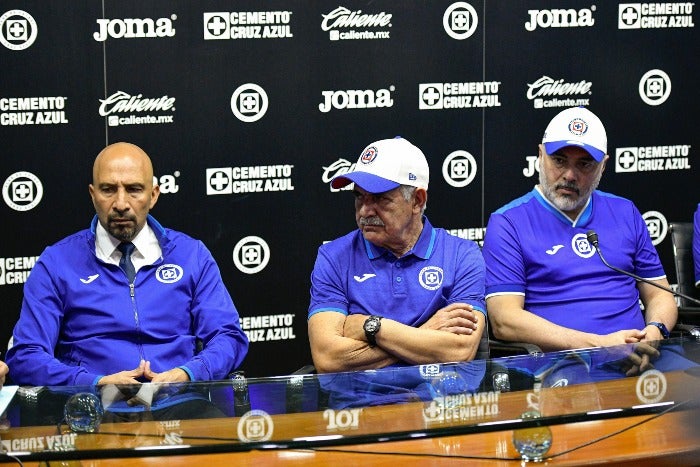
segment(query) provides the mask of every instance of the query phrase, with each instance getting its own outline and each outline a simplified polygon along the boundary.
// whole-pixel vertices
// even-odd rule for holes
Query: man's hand
[[[454,303],[436,311],[433,316],[420,327],[424,329],[440,330],[462,335],[471,335],[477,328],[477,319],[472,306],[464,303]]]
[[[110,375],[105,376],[98,381],[98,385],[114,384],[117,385],[135,385],[142,384],[136,379],[142,377],[154,383],[189,382],[189,376],[185,371],[179,368],[175,368],[161,373],[152,372],[150,365],[150,361],[144,361],[142,360],[137,368],[132,370],[124,371]]]
[[[621,363],[621,369],[625,372],[626,376],[635,376],[655,367],[651,362],[655,360],[659,357],[660,353],[654,346],[641,342],[634,345],[633,351]]]
[[[146,368],[146,362],[142,360],[137,368],[130,370],[120,372],[102,377],[97,383],[99,385],[115,384],[116,385],[136,385],[141,383],[136,378],[142,377]]]
[[[163,383],[186,382],[190,382],[189,375],[185,371],[179,368],[174,368],[165,372],[157,373],[152,371],[150,367],[150,361],[145,362],[144,377],[148,379],[153,383]]]
[[[645,337],[640,341],[649,343],[655,341],[663,340],[664,338],[660,330],[656,326],[652,325],[647,325],[644,329],[645,333],[646,333]]]
[[[631,330],[622,330],[605,335],[599,336],[599,343],[595,346],[604,347],[609,347],[626,344],[633,344],[642,341],[647,333],[643,330],[629,329]]]
[[[5,362],[1,361],[0,362],[0,389],[4,385],[6,377],[9,371],[9,369]]]

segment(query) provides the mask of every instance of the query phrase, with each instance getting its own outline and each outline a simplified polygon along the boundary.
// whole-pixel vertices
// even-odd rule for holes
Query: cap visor
[[[341,188],[351,183],[354,183],[369,193],[382,193],[396,188],[400,186],[400,184],[366,172],[352,172],[352,173],[341,175],[334,178],[331,182],[331,187],[336,189]]]
[[[583,149],[591,155],[597,162],[601,162],[606,154],[602,151],[589,145],[584,144],[577,141],[567,140],[565,141],[558,141],[543,143],[543,144],[548,155],[550,155],[562,148],[572,146],[579,147]]]

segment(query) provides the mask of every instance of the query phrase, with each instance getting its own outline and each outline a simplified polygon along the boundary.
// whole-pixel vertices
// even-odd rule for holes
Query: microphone
[[[237,371],[230,375],[231,379],[234,396],[234,415],[237,417],[241,417],[251,410],[251,406],[247,381],[243,371]]]
[[[643,278],[632,273],[611,265],[606,261],[601,252],[599,246],[598,234],[593,230],[589,230],[586,234],[586,237],[589,243],[593,246],[604,265],[613,270],[633,278],[638,281],[646,283],[654,286],[670,293],[675,296],[681,297],[696,304],[700,305],[700,300],[694,298],[676,291],[647,279]]]

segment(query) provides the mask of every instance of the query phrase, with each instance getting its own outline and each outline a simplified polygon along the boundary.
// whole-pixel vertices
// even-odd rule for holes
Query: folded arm
[[[415,364],[471,360],[476,355],[485,321],[484,315],[478,311],[473,311],[470,305],[462,304],[452,304],[438,311],[422,326],[415,328],[390,319],[382,319],[380,331],[376,335],[377,346],[370,346],[365,336],[363,326],[367,316],[358,314],[346,316],[336,312],[322,312],[312,315],[309,321],[309,336],[314,364],[319,372],[333,372],[380,368],[400,361],[410,364]]]

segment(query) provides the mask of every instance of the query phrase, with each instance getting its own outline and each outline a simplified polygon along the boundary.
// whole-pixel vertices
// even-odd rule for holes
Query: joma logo
[[[116,39],[127,38],[143,38],[172,37],[176,34],[172,23],[178,18],[174,13],[170,18],[160,18],[156,20],[149,18],[101,19],[97,19],[97,23],[99,27],[99,31],[93,34],[93,38],[97,41],[103,42],[109,37]]]
[[[390,93],[396,89],[392,84],[388,89],[370,90],[323,91],[322,92],[324,100],[319,106],[320,111],[326,113],[333,109],[359,109],[383,107],[393,107],[393,100]]]

